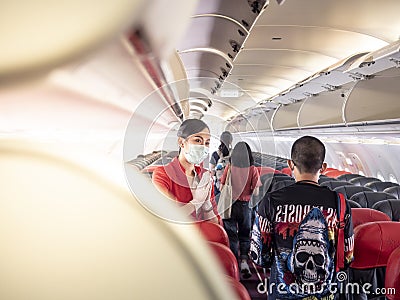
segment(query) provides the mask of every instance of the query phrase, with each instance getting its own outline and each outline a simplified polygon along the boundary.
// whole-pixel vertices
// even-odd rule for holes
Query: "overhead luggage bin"
[[[218,14],[234,20],[243,25],[246,30],[249,30],[261,12],[263,10],[268,6],[269,0],[252,0],[248,1],[236,0],[215,0],[211,1],[204,1],[198,6],[195,15],[210,14]]]
[[[81,1],[75,0],[64,2],[55,2],[39,0],[34,0],[26,3],[18,1],[2,1],[0,15],[2,32],[0,36],[0,77],[3,83],[7,80],[14,80],[21,79],[51,70],[51,69],[84,55],[113,38],[116,33],[126,30],[137,22],[143,0],[118,0],[114,2]]]
[[[345,71],[345,73],[349,73],[367,75],[372,75],[391,68],[400,66],[400,40],[399,40],[376,51],[371,52],[364,55],[353,62]]]
[[[213,95],[219,90],[231,71],[233,63],[237,55],[242,48],[251,28],[262,11],[266,8],[268,1],[264,0],[256,0],[248,1],[234,0],[230,1],[224,0],[219,0],[206,3],[199,5],[196,12],[193,15],[185,36],[178,47],[179,52],[184,58],[185,67],[188,72],[189,77],[207,77],[216,78],[216,83],[208,89]]]
[[[241,30],[245,30],[242,25],[234,20],[227,18],[222,15],[214,14],[216,15],[196,15],[192,16],[191,21],[189,25],[189,29],[183,38],[181,43],[178,47],[180,52],[197,49],[215,49],[220,51],[226,55],[230,54],[232,58],[235,57],[241,48],[247,34],[242,35],[238,32]]]
[[[346,58],[345,58],[322,70],[319,70],[308,77],[288,86],[286,90],[271,98],[275,102],[287,104],[300,100],[315,96],[323,92],[334,91],[349,83],[354,82],[353,78],[346,74],[343,73],[350,63],[366,53],[359,53]],[[293,66],[293,62],[283,61],[279,63],[276,57],[272,59],[273,64],[278,63],[285,66],[288,62],[290,66]],[[299,63],[308,59],[307,57],[303,57],[295,62]],[[305,69],[300,64],[297,69]]]
[[[332,92],[325,92],[315,96],[316,97],[310,97],[304,100],[304,103],[299,112],[298,119],[299,123],[299,127],[316,126],[338,124],[344,124],[343,115],[342,109],[347,97],[347,86]]]
[[[282,105],[276,110],[272,120],[272,126],[274,130],[288,129],[291,128],[298,128],[298,118],[297,120],[298,113],[300,109],[303,104],[303,102],[296,102],[298,103],[294,103],[291,105]]]
[[[400,69],[394,69],[392,70],[384,71],[369,80],[362,80],[357,83],[349,96],[344,108],[344,118],[346,123],[357,122],[363,122],[384,120],[399,119],[400,117],[400,107],[398,101],[398,96],[400,93],[400,86],[398,83],[398,79],[400,75]],[[386,74],[390,71],[389,76]]]

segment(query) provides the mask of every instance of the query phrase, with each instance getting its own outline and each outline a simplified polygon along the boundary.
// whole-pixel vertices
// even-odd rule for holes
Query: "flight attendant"
[[[196,221],[209,220],[218,223],[219,219],[217,208],[214,197],[213,184],[211,173],[203,167],[201,163],[209,155],[210,133],[209,127],[203,121],[196,119],[187,119],[182,123],[177,132],[179,151],[179,155],[172,160],[169,164],[156,168],[152,177],[153,182],[161,192],[178,203],[180,207],[187,215],[191,215]]]

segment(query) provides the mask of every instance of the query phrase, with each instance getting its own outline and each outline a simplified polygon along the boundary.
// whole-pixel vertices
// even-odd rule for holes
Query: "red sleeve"
[[[155,169],[152,175],[152,181],[155,186],[164,194],[170,198],[176,200],[176,197],[172,194],[171,189],[171,180],[167,174],[163,166],[160,166]]]

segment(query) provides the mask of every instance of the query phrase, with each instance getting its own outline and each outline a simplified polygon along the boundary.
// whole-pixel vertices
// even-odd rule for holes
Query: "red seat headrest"
[[[364,224],[369,222],[382,221],[391,221],[391,219],[385,213],[375,210],[368,208],[353,208],[351,209],[352,213],[353,229],[362,224]]]
[[[288,167],[284,167],[286,168],[281,169],[281,173],[291,176],[292,176],[292,170]]]
[[[397,247],[391,254],[388,260],[387,265],[385,277],[385,281],[386,295],[389,300],[399,300],[400,298],[400,271],[399,273],[400,267],[400,247]]]
[[[265,166],[260,166],[262,167],[256,167],[258,170],[260,174],[260,176],[266,174],[273,173],[277,174],[275,173],[281,173],[281,172],[273,168]]]
[[[400,222],[383,221],[379,221],[374,223],[365,223],[355,228],[354,253],[354,260],[350,267],[357,269],[367,269],[387,266],[389,256],[395,248],[400,246]]]
[[[335,178],[342,175],[347,174],[351,174],[350,172],[339,170],[331,168],[327,168],[324,173],[322,174],[327,176],[330,177]]]
[[[238,263],[235,256],[229,247],[226,246],[219,243],[213,242],[209,242],[209,244],[213,251],[214,252],[221,263],[222,266],[225,271],[225,274],[231,277],[236,280],[239,280],[239,270]]]
[[[224,228],[220,225],[215,223],[209,222],[201,222],[199,223],[198,224],[199,228],[202,234],[207,241],[220,243],[224,245],[229,247],[229,238]]]

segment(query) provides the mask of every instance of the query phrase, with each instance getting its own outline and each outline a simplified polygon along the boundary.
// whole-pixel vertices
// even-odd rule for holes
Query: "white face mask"
[[[208,156],[209,152],[209,148],[203,145],[199,145],[191,144],[188,143],[188,151],[184,151],[184,155],[187,161],[192,164],[199,164]]]

